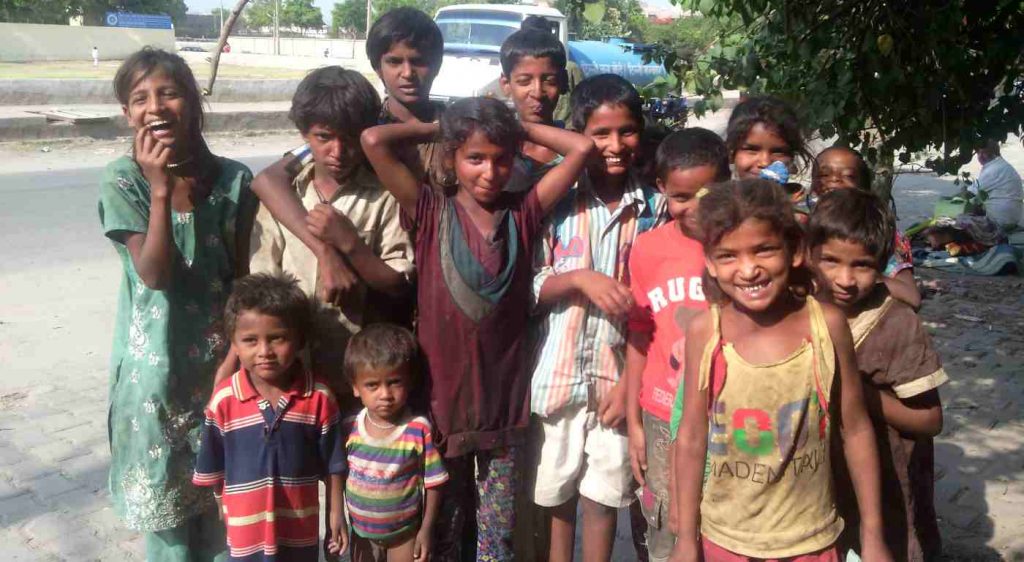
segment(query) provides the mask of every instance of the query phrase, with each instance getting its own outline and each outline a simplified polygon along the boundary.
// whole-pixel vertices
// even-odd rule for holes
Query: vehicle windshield
[[[518,14],[455,10],[439,14],[436,22],[442,33],[446,48],[467,49],[477,49],[487,51],[498,52],[502,44],[507,37],[519,29],[521,22],[521,18]]]

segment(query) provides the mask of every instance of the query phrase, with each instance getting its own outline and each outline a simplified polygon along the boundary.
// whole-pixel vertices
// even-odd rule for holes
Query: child
[[[111,363],[109,429],[111,452],[110,489],[115,510],[129,528],[146,532],[147,558],[160,559],[183,550],[200,561],[224,552],[224,540],[212,495],[194,489],[190,480],[195,458],[191,437],[201,428],[203,403],[212,389],[213,374],[227,350],[220,326],[221,313],[234,277],[246,273],[246,239],[256,204],[248,189],[252,174],[243,164],[212,155],[202,138],[203,98],[187,63],[176,54],[147,48],[130,55],[116,72],[113,87],[128,123],[135,130],[132,151],[106,166],[100,188],[99,214],[104,232],[118,253],[123,271]]]
[[[347,420],[345,432],[349,469],[345,489],[348,512],[352,520],[351,555],[353,562],[372,562],[426,560],[430,553],[432,528],[440,505],[440,486],[449,480],[433,442],[430,423],[425,417],[412,415],[406,406],[409,393],[415,390],[417,346],[414,337],[407,329],[391,324],[376,324],[368,327],[350,340],[345,356],[345,371],[355,396],[360,399],[364,407],[357,415]]]
[[[808,232],[808,247],[820,289],[845,313],[852,331],[859,370],[865,382],[865,396],[876,418],[882,469],[882,495],[887,499],[882,512],[887,544],[897,560],[919,561],[936,559],[941,548],[933,500],[933,438],[942,431],[942,412],[938,387],[948,380],[928,335],[912,308],[890,296],[888,285],[879,282],[892,251],[894,218],[889,207],[869,192],[851,189],[838,189],[823,196],[812,214]],[[857,544],[856,505],[847,500],[849,477],[840,469],[837,484],[840,498],[839,509],[847,523],[846,534]]]
[[[440,30],[430,17],[421,11],[410,7],[400,7],[386,12],[371,26],[366,43],[367,56],[387,92],[377,123],[436,122],[444,107],[429,100],[429,92],[442,62],[443,40]],[[326,302],[335,302],[357,285],[360,278],[347,256],[343,256],[336,247],[313,234],[305,219],[307,212],[294,192],[293,182],[298,173],[311,159],[310,145],[305,145],[287,154],[256,176],[252,188],[273,216],[314,253],[318,259],[320,282],[320,297]],[[426,142],[419,145],[408,143],[400,148],[402,161],[420,178],[425,178],[437,191],[454,190],[453,180],[445,173],[442,150],[438,143]],[[408,316],[404,300],[396,304],[392,299],[382,299],[376,306],[389,306],[396,319]]]
[[[878,458],[874,434],[863,400],[849,328],[841,312],[830,305],[799,296],[792,284],[803,259],[801,232],[782,186],[765,180],[739,180],[716,185],[699,202],[698,217],[708,276],[704,289],[715,305],[692,320],[686,333],[682,419],[676,450],[678,537],[671,559],[677,561],[703,559],[708,562],[782,558],[800,561],[839,561],[836,541],[844,525],[836,510],[829,459],[829,435],[832,419],[838,422],[862,517],[863,558],[869,562],[891,560],[882,539]],[[835,396],[841,402],[830,409],[829,400]]]
[[[676,539],[669,527],[669,508],[675,503],[671,501],[671,441],[670,420],[684,361],[685,333],[690,319],[706,308],[701,278],[704,268],[704,257],[697,230],[697,195],[706,185],[729,179],[728,153],[722,138],[707,129],[689,128],[670,134],[657,149],[655,166],[658,187],[666,199],[671,222],[639,236],[629,256],[630,289],[636,304],[630,314],[626,361],[627,391],[627,415],[632,473],[642,487],[641,504],[647,523],[646,540],[650,561],[657,562],[667,561]]]
[[[576,180],[594,144],[579,134],[531,123],[520,124],[504,103],[490,98],[468,98],[452,104],[441,119],[441,140],[458,180],[459,191],[447,197],[433,191],[397,157],[395,146],[410,140],[429,139],[437,132],[437,124],[412,123],[378,126],[363,133],[363,148],[376,169],[392,171],[380,179],[401,205],[410,226],[414,225],[418,286],[418,338],[427,360],[431,413],[451,479],[437,526],[435,553],[446,560],[511,560],[518,458],[529,421],[529,373],[525,367],[526,335],[532,276],[530,252],[541,233],[541,220]],[[525,138],[565,156],[561,163],[552,169],[526,194],[503,193],[525,127]]]
[[[502,72],[499,82],[504,93],[511,100],[519,118],[523,122],[562,126],[552,118],[555,108],[566,87],[566,56],[564,47],[555,35],[551,33],[549,21],[539,16],[530,16],[524,20],[519,31],[511,34],[502,44],[500,54]],[[515,192],[528,191],[549,170],[560,162],[560,156],[548,148],[525,141],[521,153],[516,155],[512,177],[506,185],[506,191]]]
[[[252,560],[253,554],[262,560],[318,560],[319,508],[318,497],[319,481],[325,479],[331,502],[324,551],[336,555],[345,549],[347,538],[343,507],[343,475],[347,466],[341,441],[340,415],[333,395],[325,383],[304,367],[298,356],[311,327],[311,304],[293,278],[256,273],[238,281],[228,300],[224,314],[226,331],[242,365],[239,371],[216,386],[207,407],[193,482],[196,486],[211,486],[221,499],[230,560]]]
[[[625,319],[632,303],[625,265],[635,237],[656,225],[657,193],[653,187],[642,185],[632,169],[643,125],[640,95],[630,83],[618,76],[606,73],[583,80],[572,94],[573,122],[582,133],[593,140],[601,158],[592,158],[576,187],[556,205],[535,255],[533,287],[541,313],[537,333],[538,346],[532,379],[531,411],[536,417],[534,431],[539,453],[532,491],[534,503],[545,508],[550,518],[550,561],[572,561],[578,497],[582,497],[584,559],[608,559],[614,540],[617,509],[628,506],[634,500],[632,479],[628,465],[628,441],[620,426],[624,416],[625,385],[620,383],[625,344]]]
[[[345,297],[318,309],[310,343],[312,370],[328,380],[337,396],[349,395],[342,374],[343,351],[349,337],[375,317],[367,295],[369,290],[393,297],[403,297],[410,289],[410,277],[413,272],[411,243],[407,232],[400,228],[398,202],[383,190],[364,157],[358,143],[362,130],[375,125],[380,109],[377,93],[360,73],[334,66],[315,69],[298,85],[289,115],[309,145],[313,160],[305,165],[295,180],[294,189],[301,197],[312,233],[341,251],[359,280]],[[315,297],[318,279],[317,257],[291,233],[281,227],[265,206],[261,206],[251,238],[251,270],[255,272],[288,273],[294,275],[307,295]]]
[[[833,146],[819,153],[813,163],[811,192],[814,197],[820,197],[829,192],[838,189],[858,189],[871,193],[871,172],[864,158],[856,151],[847,147]],[[914,278],[910,242],[894,225],[894,249],[885,266],[883,279],[892,296],[909,304],[914,310],[919,310],[921,303],[921,297]]]
[[[777,98],[763,96],[746,99],[733,109],[727,126],[726,141],[737,179],[765,178],[775,181],[783,186],[792,201],[799,222],[805,225],[809,211],[804,202],[804,188],[798,183],[789,181],[790,175],[797,171],[797,159],[806,162],[811,160],[796,113],[791,106]]]

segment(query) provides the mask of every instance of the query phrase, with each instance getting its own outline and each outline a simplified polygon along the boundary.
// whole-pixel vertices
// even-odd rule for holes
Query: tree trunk
[[[895,203],[892,197],[892,191],[895,178],[894,170],[895,154],[893,151],[886,150],[879,145],[878,158],[873,171],[872,191],[884,202],[892,202],[895,207]]]
[[[222,27],[219,39],[217,43],[216,49],[211,58],[211,71],[207,86],[203,91],[204,96],[211,96],[216,78],[218,69],[220,56],[236,21],[249,0],[238,0],[229,17]]]

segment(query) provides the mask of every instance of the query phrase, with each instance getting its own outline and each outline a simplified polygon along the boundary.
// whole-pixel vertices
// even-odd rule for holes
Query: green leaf
[[[587,21],[593,24],[601,23],[604,18],[606,11],[606,5],[605,0],[599,0],[592,3],[584,3],[583,16]]]

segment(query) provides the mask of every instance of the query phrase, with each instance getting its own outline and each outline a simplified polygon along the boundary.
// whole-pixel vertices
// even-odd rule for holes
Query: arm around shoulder
[[[594,142],[581,134],[551,126],[524,123],[528,140],[551,149],[564,156],[563,161],[549,171],[536,185],[536,196],[545,214],[552,209],[578,179],[594,149]]]
[[[409,217],[415,217],[422,179],[415,176],[409,168],[398,156],[397,145],[403,142],[425,142],[430,140],[438,133],[438,125],[433,123],[409,122],[409,123],[381,125],[364,130],[360,140],[364,153],[370,162],[383,186],[392,194]]]

